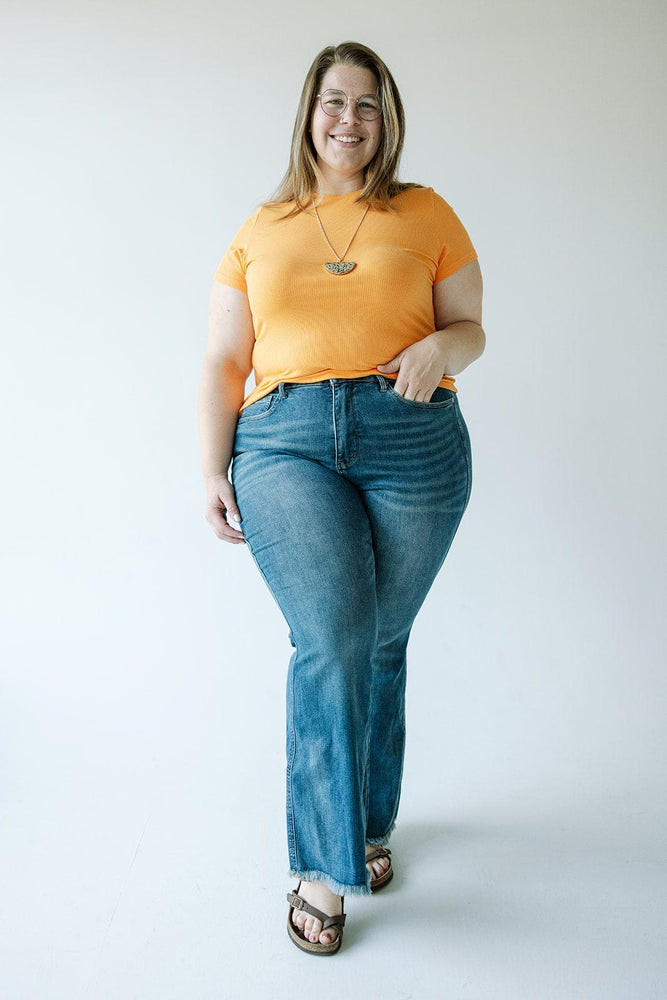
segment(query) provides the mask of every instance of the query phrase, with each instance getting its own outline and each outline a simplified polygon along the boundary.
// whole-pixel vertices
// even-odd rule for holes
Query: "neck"
[[[364,187],[364,176],[363,172],[357,173],[349,176],[345,176],[322,169],[320,164],[320,169],[322,173],[322,194],[327,195],[342,195],[358,191]]]

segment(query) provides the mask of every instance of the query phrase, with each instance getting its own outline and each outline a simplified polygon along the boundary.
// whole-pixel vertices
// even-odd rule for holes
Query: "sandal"
[[[390,859],[388,868],[380,876],[371,876],[370,887],[372,893],[387,885],[393,877],[394,872]],[[391,853],[390,849],[381,846],[376,848],[373,852],[366,857],[366,864],[379,858],[390,857]]]
[[[287,894],[287,899],[290,904],[287,927],[289,935],[294,944],[302,950],[311,954],[330,955],[338,951],[342,943],[343,929],[346,918],[344,911],[340,914],[329,916],[305,901],[298,893],[301,883],[300,881],[295,892]],[[338,937],[328,944],[308,940],[303,933],[292,921],[292,909],[299,909],[313,916],[322,922],[322,931],[334,926],[338,928]],[[344,897],[341,897],[341,909],[344,903]]]

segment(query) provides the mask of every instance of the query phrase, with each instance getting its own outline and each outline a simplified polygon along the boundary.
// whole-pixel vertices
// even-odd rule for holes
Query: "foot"
[[[307,902],[324,913],[331,916],[342,913],[341,896],[334,894],[322,883],[315,881],[302,881],[297,893]],[[308,941],[324,944],[330,944],[338,938],[338,929],[332,926],[323,931],[321,921],[309,914],[293,908],[292,913],[292,923],[301,930]]]
[[[377,858],[366,865],[373,878],[379,878],[389,869],[391,862],[390,857],[385,857],[381,858]],[[370,855],[376,849],[378,845],[369,845],[367,844],[365,848],[366,856]]]

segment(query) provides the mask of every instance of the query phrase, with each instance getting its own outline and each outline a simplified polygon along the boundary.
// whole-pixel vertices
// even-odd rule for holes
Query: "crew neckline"
[[[363,187],[357,189],[353,191],[347,192],[340,194],[326,193],[322,195],[322,200],[334,198],[336,199],[352,197],[358,197],[363,190]]]

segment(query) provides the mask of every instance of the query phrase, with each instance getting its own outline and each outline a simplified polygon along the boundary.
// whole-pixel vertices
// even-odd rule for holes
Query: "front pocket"
[[[425,409],[441,409],[446,408],[452,405],[455,399],[455,393],[451,390],[441,386],[437,386],[431,398],[428,402],[407,399],[395,391],[394,386],[389,386],[387,391],[390,397],[401,404],[414,408]]]
[[[261,419],[269,415],[273,410],[280,397],[280,393],[276,391],[268,394],[251,404],[242,411],[238,419],[238,423]]]

